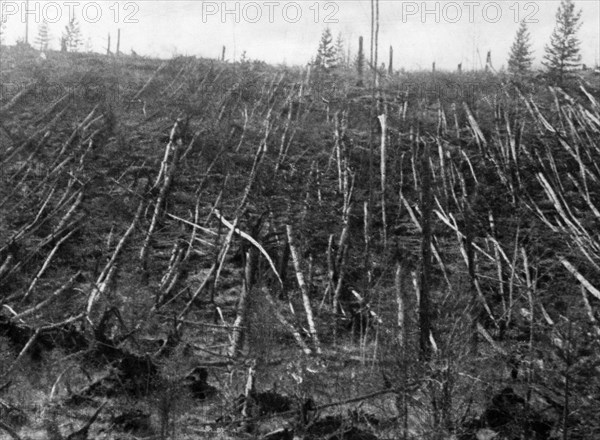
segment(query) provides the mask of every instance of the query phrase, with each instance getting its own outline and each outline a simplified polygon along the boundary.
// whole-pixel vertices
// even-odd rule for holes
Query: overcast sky
[[[370,0],[358,0],[333,2],[308,0],[294,1],[118,1],[29,1],[30,28],[29,39],[33,42],[38,31],[35,20],[48,19],[53,40],[50,47],[58,49],[60,37],[72,9],[80,23],[86,45],[96,51],[105,51],[108,32],[112,34],[113,50],[116,38],[116,29],[121,28],[121,50],[128,54],[132,49],[141,55],[168,57],[175,55],[192,55],[215,58],[219,56],[223,45],[227,47],[226,59],[238,59],[244,50],[249,59],[260,59],[271,63],[306,64],[316,52],[321,31],[329,26],[336,37],[339,32],[354,55],[357,51],[358,37],[363,34],[368,55],[370,28]],[[418,1],[380,0],[380,60],[387,62],[388,47],[393,44],[395,55],[395,67],[410,69],[429,68],[434,60],[441,69],[455,69],[460,61],[466,69],[485,63],[486,52],[491,49],[494,66],[498,69],[504,65],[520,19],[528,20],[537,66],[541,60],[554,26],[554,20],[559,1],[550,0],[542,1]],[[584,64],[593,65],[598,62],[600,42],[600,2],[596,0],[580,0],[575,2],[577,7],[583,10],[583,24],[579,33]],[[25,34],[25,1],[0,0],[0,9],[6,22],[6,40],[10,45]]]

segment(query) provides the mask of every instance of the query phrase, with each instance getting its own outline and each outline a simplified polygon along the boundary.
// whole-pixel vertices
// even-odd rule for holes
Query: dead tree
[[[495,70],[492,63],[491,52],[491,50],[487,51],[486,62],[485,70],[486,72],[491,71],[495,72]]]
[[[386,154],[387,120],[387,115],[385,112],[378,117],[381,127],[381,156],[380,160],[381,182],[381,200],[383,243],[384,250],[387,249],[387,229],[386,206],[386,165],[387,161]]]
[[[293,229],[291,225],[286,225],[288,239],[290,250],[296,273],[298,284],[302,294],[302,298],[310,333],[317,353],[321,353],[320,344],[315,324],[309,295],[308,286],[307,286],[302,268],[300,257],[293,234]]]
[[[357,58],[356,62],[358,78],[357,86],[361,87],[363,86],[364,66],[364,55],[363,38],[361,35],[359,38],[359,45]]]

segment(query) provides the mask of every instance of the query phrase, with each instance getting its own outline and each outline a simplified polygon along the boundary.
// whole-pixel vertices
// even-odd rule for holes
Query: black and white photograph
[[[600,440],[600,0],[187,0],[0,0],[0,440]]]

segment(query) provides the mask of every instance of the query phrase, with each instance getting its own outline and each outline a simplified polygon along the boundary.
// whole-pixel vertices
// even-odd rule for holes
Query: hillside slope
[[[122,430],[136,436],[232,438],[332,438],[474,438],[489,429],[503,438],[558,438],[567,428],[571,439],[598,436],[599,366],[600,245],[598,236],[600,196],[598,88],[585,79],[562,89],[529,83],[516,85],[487,74],[410,74],[385,78],[379,93],[357,86],[351,71],[309,72],[249,62],[234,65],[182,57],[167,61],[94,55],[49,53],[47,59],[3,47],[0,146],[0,349],[7,360],[0,368],[0,410],[9,431],[32,437],[72,438],[80,430],[91,438],[123,438]]]

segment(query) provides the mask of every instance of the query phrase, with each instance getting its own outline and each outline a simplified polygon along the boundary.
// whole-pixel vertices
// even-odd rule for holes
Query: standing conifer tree
[[[346,64],[345,51],[345,47],[344,40],[342,36],[341,32],[339,32],[337,37],[335,47],[335,52],[336,64],[339,66],[345,66]]]
[[[83,43],[82,39],[82,35],[79,24],[74,15],[65,28],[65,32],[63,34],[63,39],[66,45],[67,50],[70,52],[77,52]]]
[[[530,71],[533,59],[531,48],[530,35],[528,31],[527,24],[523,21],[522,21],[518,30],[510,52],[508,63],[508,68],[509,72],[515,75],[523,75]]]
[[[326,28],[323,32],[321,38],[315,62],[316,67],[326,71],[333,69],[336,65],[336,53],[330,28]]]
[[[47,21],[43,20],[40,24],[38,28],[38,33],[35,40],[36,45],[42,52],[47,50],[50,39],[50,35]]]
[[[580,65],[581,58],[580,51],[580,42],[576,34],[580,27],[581,10],[575,12],[575,6],[572,0],[561,0],[561,3],[556,14],[556,22],[554,30],[551,36],[550,44],[545,47],[544,65],[553,79],[558,83],[562,83],[566,76]]]

